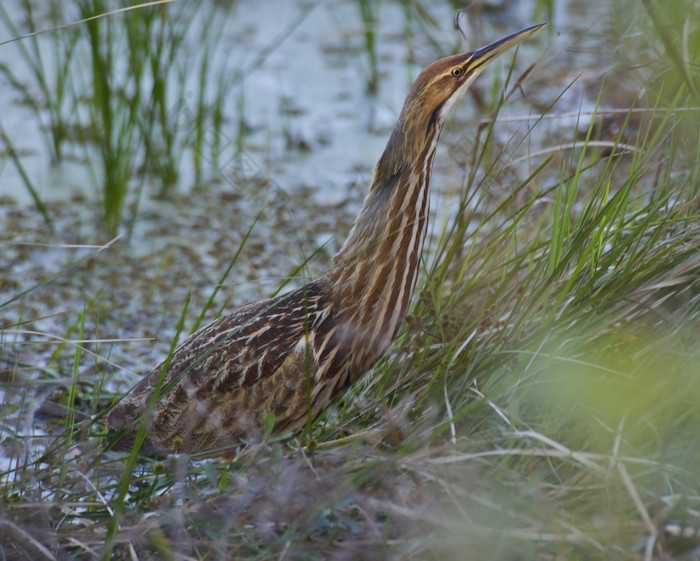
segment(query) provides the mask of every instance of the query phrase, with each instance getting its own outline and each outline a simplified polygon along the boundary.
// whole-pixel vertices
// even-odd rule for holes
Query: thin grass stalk
[[[119,481],[116,498],[113,505],[113,511],[108,524],[104,547],[100,555],[100,559],[105,561],[111,558],[119,528],[121,514],[125,506],[125,502],[132,482],[133,473],[138,461],[139,450],[146,438],[150,413],[160,395],[160,391],[171,360],[175,352],[181,334],[184,328],[184,324],[189,311],[190,299],[188,295],[177,325],[176,333],[171,342],[170,349],[161,369],[161,373],[157,382],[154,393],[147,407],[141,423],[135,434],[133,447],[127,459],[123,474]]]
[[[376,38],[376,30],[378,23],[379,0],[357,0],[364,29],[365,47],[368,63],[368,73],[365,81],[367,94],[374,95],[378,92],[379,79]]]
[[[37,209],[42,216],[46,225],[51,226],[52,222],[50,215],[46,206],[39,195],[22,163],[21,159],[15,149],[14,145],[0,123],[0,138],[5,145],[9,156],[16,168]]]
[[[66,416],[64,422],[64,433],[66,436],[63,446],[63,450],[60,457],[65,458],[69,448],[73,443],[75,436],[74,432],[75,420],[75,413],[78,379],[82,353],[82,345],[76,344],[75,349],[66,406]],[[84,338],[85,328],[85,321],[87,313],[87,308],[84,308],[79,318],[78,338],[81,342]],[[62,462],[60,471],[58,489],[63,489],[66,476],[67,465]]]

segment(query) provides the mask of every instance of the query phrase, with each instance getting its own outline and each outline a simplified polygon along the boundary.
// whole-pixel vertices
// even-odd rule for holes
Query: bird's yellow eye
[[[451,72],[453,77],[459,77],[462,73],[462,69],[458,67],[455,67]]]

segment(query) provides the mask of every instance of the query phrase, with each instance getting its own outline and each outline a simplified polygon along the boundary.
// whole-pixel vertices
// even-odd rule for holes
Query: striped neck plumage
[[[371,366],[388,348],[404,318],[417,282],[429,213],[429,184],[435,152],[441,130],[449,112],[480,70],[469,72],[468,67],[472,59],[470,52],[436,61],[421,72],[410,88],[396,126],[376,166],[373,181],[360,213],[355,222],[347,239],[333,261],[330,271],[320,279],[331,298],[334,314],[340,322],[343,340],[353,348],[348,350],[353,362],[351,369],[355,374]]]
[[[381,166],[389,162],[382,157],[375,171],[375,179],[348,237],[333,261],[332,268],[326,276],[332,291],[334,304],[341,314],[345,323],[362,335],[357,338],[358,349],[356,355],[361,362],[370,364],[383,354],[395,336],[408,308],[418,277],[424,240],[427,231],[429,208],[429,184],[433,160],[439,134],[436,127],[426,137],[421,151],[413,159],[399,163],[393,160],[390,172]],[[391,144],[403,136],[394,132],[385,152],[403,153]]]
[[[490,62],[523,39],[530,36],[544,25],[540,24],[526,28],[474,51],[443,58],[426,67],[415,79],[408,93],[396,126],[376,167],[373,182],[362,209],[338,255],[334,259],[331,269],[321,280],[331,296],[334,314],[339,317],[353,344],[379,346],[381,353],[393,338],[407,310],[417,279],[424,240],[427,230],[429,198],[428,190],[434,155],[441,129],[448,115],[476,78]]]
[[[349,267],[355,271],[358,261],[366,262],[370,265],[396,256],[405,241],[412,237],[416,224],[427,225],[428,203],[428,192],[433,160],[439,134],[439,130],[434,130],[426,137],[426,141],[414,159],[398,163],[394,160],[389,163],[385,159],[388,152],[401,153],[394,144],[400,135],[394,131],[385,151],[377,166],[373,183],[364,201],[362,210],[356,219],[348,237],[333,261],[333,269],[338,271]],[[425,228],[419,228],[420,233],[424,236]],[[422,245],[413,249],[420,250]]]
[[[360,213],[355,222],[347,239],[333,261],[333,266],[328,276],[340,297],[357,294],[355,284],[369,288],[380,273],[398,275],[403,267],[411,281],[409,290],[397,289],[400,296],[413,290],[427,225],[428,205],[428,189],[435,151],[443,125],[454,104],[461,98],[479,71],[454,79],[452,73],[455,64],[470,60],[469,54],[444,58],[427,67],[416,79],[412,85],[389,141],[375,168],[373,181]],[[391,295],[392,286],[385,286],[384,291]],[[351,297],[344,305],[353,306]]]

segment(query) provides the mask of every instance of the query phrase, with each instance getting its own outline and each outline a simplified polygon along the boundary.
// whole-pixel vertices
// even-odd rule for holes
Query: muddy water
[[[253,224],[252,234],[205,317],[210,320],[219,310],[274,293],[294,272],[289,287],[321,272],[340,245],[360,206],[375,162],[383,148],[413,77],[429,62],[464,47],[464,40],[452,28],[452,8],[445,2],[428,8],[435,26],[393,2],[382,2],[376,38],[380,84],[376,96],[367,96],[368,61],[363,24],[356,1],[317,2],[299,19],[303,2],[240,2],[228,13],[220,72],[248,69],[227,103],[227,122],[237,123],[240,106],[245,110],[247,182],[231,182],[224,165],[208,184],[193,190],[186,163],[176,194],[162,200],[147,186],[131,238],[110,239],[103,231],[95,182],[82,148],[58,168],[49,167],[36,117],[26,108],[13,102],[17,96],[5,83],[0,91],[1,121],[55,222],[49,229],[34,209],[15,167],[6,160],[0,171],[0,326],[0,372],[11,391],[0,396],[7,410],[1,431],[33,434],[43,429],[32,421],[37,400],[69,384],[78,333],[76,323],[84,323],[83,352],[79,372],[87,412],[95,409],[93,385],[114,392],[127,388],[166,353],[188,295],[192,298],[184,332],[191,328]],[[576,2],[560,2],[550,31],[521,47],[515,73],[520,73],[545,51],[546,69],[525,86],[527,97],[514,93],[506,104],[495,138],[503,146],[513,145],[540,112],[575,78],[578,52],[566,51],[586,29],[606,23],[591,17],[604,3],[590,8],[585,18],[573,18]],[[489,104],[512,59],[506,55],[482,76],[475,97],[464,100],[445,132],[433,184],[433,224],[441,224],[454,209],[479,114],[479,98]],[[467,27],[471,49],[544,18],[531,7],[499,12],[498,1],[492,9],[471,14]],[[533,149],[560,136],[570,139],[580,119],[544,121],[528,143]],[[592,104],[584,82],[571,88],[557,106],[561,114],[588,109]],[[15,44],[0,47],[0,62],[19,65]],[[533,160],[512,172],[522,178],[539,162]],[[251,66],[263,52],[268,53],[258,66]],[[599,74],[605,72],[605,58],[600,58]],[[493,186],[507,192],[508,184]]]

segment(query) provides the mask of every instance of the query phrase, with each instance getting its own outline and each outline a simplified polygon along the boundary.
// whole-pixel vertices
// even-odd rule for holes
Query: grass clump
[[[450,225],[452,232],[441,241],[413,316],[419,325],[406,331],[402,344],[409,355],[397,355],[365,391],[369,394],[381,387],[389,404],[413,396],[409,418],[419,418],[440,402],[430,436],[458,448],[430,461],[442,464],[484,462],[483,470],[503,489],[488,494],[485,510],[473,496],[452,535],[460,544],[454,551],[477,547],[479,558],[509,559],[525,541],[533,559],[547,551],[559,558],[578,559],[612,555],[619,559],[664,558],[698,532],[697,517],[677,505],[697,504],[698,416],[693,406],[698,386],[696,338],[700,328],[700,208],[697,201],[698,138],[683,133],[697,125],[698,113],[680,105],[688,97],[682,88],[670,109],[650,109],[648,123],[639,130],[633,153],[625,155],[614,149],[604,157],[587,154],[591,130],[559,177],[554,195],[540,188],[556,160],[544,161],[513,193],[529,192],[514,209],[511,198],[471,229],[472,216]],[[462,209],[476,208],[467,201],[474,192],[468,178]],[[481,534],[484,516],[491,521],[486,544]]]
[[[51,0],[39,24],[31,1],[22,2],[26,28],[15,24],[5,8],[0,8],[0,17],[15,38],[26,37],[15,42],[21,61],[30,71],[27,79],[19,67],[0,65],[0,73],[41,122],[52,165],[64,160],[67,146],[80,153],[92,167],[95,190],[101,195],[104,227],[108,233],[115,234],[124,223],[125,207],[130,203],[129,231],[133,226],[146,178],[157,184],[156,194],[165,195],[173,192],[184,173],[197,185],[204,181],[207,171],[216,172],[221,148],[224,96],[228,80],[218,80],[217,71],[226,73],[227,61],[220,56],[216,69],[212,60],[223,29],[225,6],[200,7],[195,1],[125,9],[117,3],[88,0],[75,0],[68,5]],[[195,41],[200,48],[197,56],[187,55],[187,45]],[[36,191],[27,174],[22,174],[25,185],[36,200]],[[46,60],[46,41],[50,44],[51,60]],[[67,14],[75,14],[72,23],[62,20]],[[194,171],[186,174],[189,162]]]

